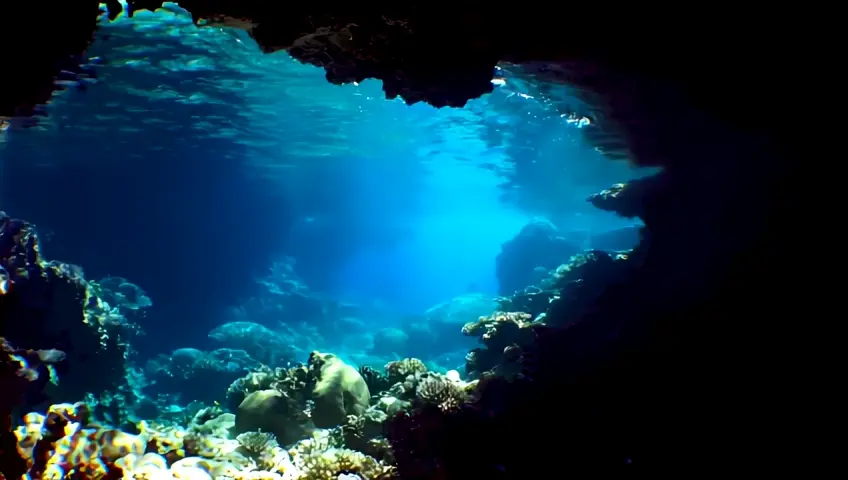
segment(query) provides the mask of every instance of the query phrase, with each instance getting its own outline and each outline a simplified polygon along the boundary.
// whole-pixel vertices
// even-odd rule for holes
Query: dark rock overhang
[[[625,157],[646,165],[667,165],[676,152],[662,138],[675,137],[680,144],[699,140],[687,124],[717,120],[750,133],[777,125],[779,109],[760,79],[788,78],[773,60],[780,48],[762,27],[756,36],[744,34],[749,25],[745,18],[720,21],[719,14],[700,13],[697,21],[668,22],[648,11],[608,12],[581,6],[567,16],[547,13],[543,8],[485,8],[456,12],[428,4],[402,6],[383,13],[347,14],[302,11],[290,12],[271,1],[185,0],[178,4],[190,11],[198,23],[245,28],[265,52],[284,50],[300,61],[324,68],[329,82],[346,83],[372,78],[382,80],[388,98],[401,97],[408,103],[424,102],[437,106],[461,107],[469,100],[490,92],[494,66],[499,62],[522,64],[526,75],[569,86],[584,100],[597,126],[594,141],[611,156]],[[61,2],[32,17],[32,12],[7,10],[12,41],[0,56],[0,116],[31,115],[35,107],[48,101],[59,73],[79,71],[79,59],[94,37],[99,2]],[[161,7],[163,2],[155,0],[129,0],[128,13]],[[121,5],[115,0],[106,2],[112,18],[121,12]],[[691,117],[696,110],[703,117],[681,121],[681,117]],[[636,121],[649,114],[655,121]]]

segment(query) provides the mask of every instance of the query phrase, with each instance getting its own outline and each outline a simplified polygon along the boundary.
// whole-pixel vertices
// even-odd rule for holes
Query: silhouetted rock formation
[[[111,316],[110,307],[97,296],[78,267],[54,261],[47,261],[41,255],[37,233],[32,225],[22,220],[11,218],[0,210],[0,276],[7,277],[0,299],[0,336],[21,349],[43,350],[58,349],[67,353],[66,358],[55,368],[63,382],[53,392],[63,396],[62,400],[82,398],[87,394],[97,395],[114,391],[126,383],[125,372],[126,344],[121,341],[119,332],[126,326]]]
[[[556,227],[550,222],[543,220],[534,220],[523,227],[515,237],[502,245],[501,251],[496,258],[496,274],[499,284],[499,294],[504,295],[510,295],[526,287],[537,284],[547,275],[549,271],[568,261],[569,258],[582,250],[581,246],[574,243],[559,235]]]

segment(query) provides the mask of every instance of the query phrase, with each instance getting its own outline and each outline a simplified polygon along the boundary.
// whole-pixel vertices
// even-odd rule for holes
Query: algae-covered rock
[[[312,412],[312,419],[315,425],[320,428],[332,428],[342,424],[346,421],[348,415],[360,415],[369,407],[370,395],[367,383],[356,369],[332,354],[325,354],[315,351],[309,357],[309,369],[317,378],[313,393],[314,406]]]
[[[304,425],[299,421],[302,417],[301,412],[296,411],[296,407],[280,391],[273,390],[262,390],[250,393],[239,406],[235,420],[235,430],[237,434],[254,431],[260,431],[272,433],[281,444],[292,444],[301,438],[309,431],[309,425]]]

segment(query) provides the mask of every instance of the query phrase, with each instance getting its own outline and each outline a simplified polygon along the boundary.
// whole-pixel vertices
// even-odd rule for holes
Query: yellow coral
[[[157,453],[172,459],[180,459],[187,457],[184,446],[184,439],[187,433],[181,428],[169,425],[164,425],[154,422],[140,421],[137,426],[141,436],[147,440],[148,448],[152,448]]]
[[[44,469],[42,478],[49,480],[61,480],[73,474],[88,479],[97,479],[105,477],[109,469],[108,465],[129,454],[141,455],[145,451],[146,443],[142,437],[120,431],[92,425],[84,427],[78,422],[73,420],[87,421],[88,411],[84,404],[60,404],[49,407],[47,416],[35,413],[24,415],[25,425],[15,430],[19,449],[27,458],[31,469],[38,459],[33,457],[35,444],[44,439],[52,449],[46,452],[46,462],[38,467]],[[58,432],[56,427],[62,427]]]

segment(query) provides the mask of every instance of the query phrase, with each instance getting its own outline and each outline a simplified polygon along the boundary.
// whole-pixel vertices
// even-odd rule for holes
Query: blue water
[[[411,343],[363,352],[380,328],[398,326],[403,330],[435,305],[473,293],[490,298],[500,292],[494,259],[531,219],[547,218],[564,234],[585,239],[632,223],[595,210],[584,201],[587,195],[642,174],[624,163],[609,162],[584,142],[580,125],[565,114],[560,99],[545,95],[506,66],[496,74],[502,78],[493,94],[470,102],[465,109],[440,109],[385,100],[378,81],[338,87],[325,82],[323,70],[297,63],[283,52],[265,56],[243,31],[194,27],[186,14],[175,9],[123,18],[104,26],[88,54],[98,80],[59,93],[35,126],[17,123],[0,136],[0,206],[9,213],[36,223],[44,238],[46,256],[80,265],[91,279],[118,275],[141,287],[152,301],[141,322],[146,334],[134,346],[144,357],[185,347],[212,348],[207,332],[233,319],[257,322],[274,329],[285,323],[303,339],[300,349],[323,348],[355,358],[371,355],[405,356]],[[295,275],[314,297],[359,305],[357,319],[322,327],[292,306],[260,319],[243,307],[249,300],[276,301],[258,281],[283,257],[292,257]],[[475,316],[472,308],[466,316],[434,329],[444,350],[431,352],[434,359],[462,345],[458,327]]]

